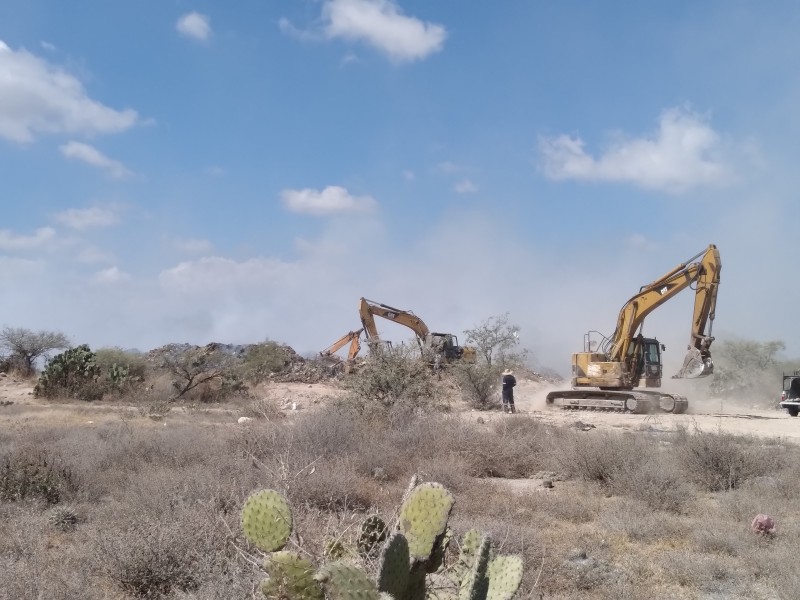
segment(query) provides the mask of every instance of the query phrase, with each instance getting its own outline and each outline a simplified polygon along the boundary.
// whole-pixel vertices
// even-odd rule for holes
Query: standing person
[[[509,413],[515,413],[516,411],[514,401],[513,389],[516,384],[516,380],[511,369],[505,369],[502,374],[502,400],[504,412]]]

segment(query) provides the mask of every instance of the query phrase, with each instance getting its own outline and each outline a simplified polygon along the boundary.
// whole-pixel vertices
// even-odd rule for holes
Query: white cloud
[[[673,108],[663,112],[659,120],[659,128],[651,137],[626,138],[618,134],[617,139],[603,154],[596,158],[586,152],[582,138],[565,135],[540,139],[541,166],[546,176],[556,180],[614,181],[631,183],[645,188],[678,192],[697,186],[726,184],[732,180],[732,169],[722,161],[723,148],[718,135],[703,118],[684,108]]]
[[[107,285],[131,280],[131,275],[125,272],[120,270],[116,265],[96,272],[92,278],[92,283]]]
[[[282,190],[281,198],[286,208],[292,212],[321,216],[350,213],[362,213],[372,211],[378,203],[370,196],[353,196],[345,188],[338,186],[329,186],[321,191],[313,189],[291,190]]]
[[[330,39],[338,38],[364,42],[387,55],[392,60],[398,62],[407,62],[422,59],[442,49],[447,34],[445,28],[441,25],[424,22],[414,17],[404,15],[393,0],[327,0],[323,5],[322,14],[324,33]]]
[[[173,268],[164,271],[158,276],[162,288],[169,292],[185,294],[196,294],[205,298],[227,293],[233,289],[269,287],[275,283],[276,277],[285,282],[291,264],[269,258],[253,258],[239,262],[232,259],[216,256],[212,256],[193,261],[182,262]]]
[[[116,179],[122,179],[130,176],[133,173],[120,162],[107,157],[91,145],[74,141],[70,141],[60,147],[61,153],[67,158],[77,160],[98,168],[103,169],[108,172],[110,176]]]
[[[278,24],[279,28],[283,33],[302,41],[311,42],[315,42],[324,41],[325,37],[321,32],[312,30],[305,30],[295,27],[287,18],[280,18]]]
[[[38,275],[44,271],[44,263],[41,261],[4,256],[0,256],[0,279],[11,282],[12,278],[18,285],[28,277]]]
[[[478,191],[478,186],[468,179],[465,179],[458,182],[454,185],[454,189],[457,193],[462,194],[474,193]]]
[[[187,37],[202,41],[207,41],[210,37],[212,32],[210,24],[210,18],[206,15],[195,12],[191,12],[184,15],[179,18],[176,24],[176,28],[178,32]]]
[[[136,111],[129,109],[117,111],[89,98],[79,79],[58,67],[54,66],[24,50],[13,51],[0,40],[0,137],[17,142],[31,142],[37,134],[70,133],[92,134],[121,132],[131,127],[139,121]]]
[[[118,210],[116,208],[96,206],[82,209],[70,209],[57,213],[53,216],[56,221],[70,228],[78,230],[83,230],[106,227],[113,225],[119,222]]]
[[[403,170],[402,174],[404,178],[408,181],[411,181],[415,179],[415,175],[414,171],[410,170]]]
[[[5,250],[9,251],[22,250],[40,249],[52,243],[56,237],[56,232],[53,228],[47,227],[37,229],[33,236],[18,235],[6,230],[0,230],[0,250]]]

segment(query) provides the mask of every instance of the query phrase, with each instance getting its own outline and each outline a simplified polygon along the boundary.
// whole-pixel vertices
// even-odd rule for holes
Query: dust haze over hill
[[[406,247],[389,247],[382,241],[385,231],[380,222],[367,219],[358,223],[363,235],[340,242],[354,222],[330,223],[316,239],[298,240],[292,259],[261,256],[240,259],[215,255],[181,262],[166,268],[153,265],[136,276],[114,282],[102,281],[85,282],[59,263],[0,261],[0,270],[8,286],[0,303],[5,322],[14,326],[63,330],[72,340],[98,346],[150,348],[173,342],[203,343],[252,343],[268,338],[289,344],[302,354],[319,351],[347,331],[358,327],[357,302],[363,296],[418,313],[433,329],[460,334],[488,317],[508,312],[519,326],[521,346],[531,350],[538,363],[568,375],[571,354],[582,349],[583,335],[590,330],[612,333],[620,307],[643,286],[715,241],[720,247],[723,267],[714,333],[721,339],[728,333],[755,339],[784,339],[788,355],[800,355],[794,323],[784,316],[793,312],[789,299],[799,294],[798,283],[783,276],[788,267],[779,254],[774,261],[762,261],[740,246],[738,226],[727,218],[713,230],[643,245],[640,239],[627,236],[594,247],[567,233],[559,244],[524,239],[521,233],[505,231],[493,215],[467,213],[427,229],[427,238]],[[657,336],[667,347],[666,372],[678,371],[688,341],[693,297],[688,290],[650,315],[645,325],[645,334]],[[778,220],[750,233],[753,245],[784,233],[787,226]],[[782,281],[781,293],[752,282]],[[394,341],[408,339],[410,332],[398,332]],[[463,246],[468,239],[469,253],[452,251]],[[739,206],[740,219],[751,213]]]

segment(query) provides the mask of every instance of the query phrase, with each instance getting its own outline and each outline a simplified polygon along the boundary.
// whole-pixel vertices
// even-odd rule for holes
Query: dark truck
[[[796,418],[800,412],[800,370],[796,370],[793,374],[783,374],[783,390],[781,394],[781,399],[780,406],[786,409],[789,415]]]

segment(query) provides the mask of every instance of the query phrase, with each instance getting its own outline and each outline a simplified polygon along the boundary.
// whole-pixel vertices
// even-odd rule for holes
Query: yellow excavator
[[[686,288],[695,289],[694,310],[689,348],[681,369],[673,378],[693,379],[710,375],[714,369],[709,347],[714,339],[711,334],[715,311],[721,268],[720,253],[715,245],[710,245],[707,249],[679,265],[655,281],[642,287],[639,292],[627,301],[620,311],[615,332],[610,338],[603,337],[596,345],[591,332],[584,336],[584,351],[572,355],[572,389],[550,392],[546,398],[547,404],[570,409],[618,410],[636,413],[664,412],[669,413],[684,413],[688,408],[688,400],[683,396],[650,390],[635,390],[641,387],[660,388],[662,373],[661,352],[664,348],[657,339],[643,337],[641,330],[644,320],[650,313]]]
[[[371,346],[380,346],[381,342],[375,321],[376,316],[384,318],[409,328],[415,333],[423,356],[435,366],[444,363],[463,360],[468,362],[476,360],[476,348],[459,346],[457,336],[449,333],[431,332],[423,320],[411,311],[399,309],[366,299],[362,297],[359,304],[359,314],[366,337]]]
[[[349,343],[350,344],[347,357],[347,361],[352,363],[360,351],[361,348],[360,337],[364,330],[363,328],[355,331],[351,331],[344,335],[324,350],[320,352],[320,356],[324,358],[331,357],[342,348]]]
[[[364,328],[348,332],[318,354],[324,359],[339,359],[334,354],[349,344],[349,346],[346,360],[332,365],[335,371],[341,369],[346,373],[350,372],[355,366],[355,360],[361,348],[361,336]]]

